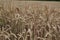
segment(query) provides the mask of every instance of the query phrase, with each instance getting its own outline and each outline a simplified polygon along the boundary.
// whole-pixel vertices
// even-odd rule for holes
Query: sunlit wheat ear
[[[51,35],[52,31],[50,31],[46,33],[45,37],[49,36],[47,35],[51,36],[53,35]]]
[[[16,34],[21,37],[23,35],[20,33]]]
[[[24,38],[22,34],[20,33],[16,35],[20,36],[18,38],[18,40],[24,40]]]
[[[6,25],[7,28],[6,31],[11,30],[11,29],[10,25]]]
[[[0,38],[2,36],[6,37],[4,38],[10,40],[10,37],[9,39],[10,36],[7,36],[10,34],[7,35],[3,33],[1,35],[0,33]],[[7,31],[6,33],[8,33]]]
[[[19,13],[16,13],[15,16],[16,24],[17,24],[19,19],[21,18]]]
[[[18,40],[24,40],[24,37],[19,37]]]
[[[2,30],[1,32],[1,36],[5,35],[7,38],[7,36],[10,37],[10,35],[6,30]],[[5,27],[1,28],[4,29],[4,28]]]
[[[37,36],[37,40],[46,40],[46,38],[38,37]]]
[[[53,31],[57,32],[57,26],[56,25],[52,25]]]
[[[26,36],[26,40],[32,40],[31,37],[32,37],[32,33],[31,29],[28,28],[27,35]]]
[[[10,31],[10,35],[14,36],[16,38],[18,37],[13,33]]]
[[[9,36],[5,35],[4,35],[6,39],[10,40]]]

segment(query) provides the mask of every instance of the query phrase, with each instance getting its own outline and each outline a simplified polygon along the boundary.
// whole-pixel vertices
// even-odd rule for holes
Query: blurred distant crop
[[[60,40],[60,8],[56,7],[57,8],[50,7],[46,5],[42,5],[38,4],[38,6],[35,2],[35,4],[31,3],[32,4],[27,5],[28,3],[25,5],[18,5],[18,4],[14,6],[10,1],[11,4],[10,5],[8,4],[4,4],[2,1],[0,4],[0,40]]]

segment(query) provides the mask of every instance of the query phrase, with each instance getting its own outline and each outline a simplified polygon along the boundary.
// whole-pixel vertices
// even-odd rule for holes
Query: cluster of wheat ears
[[[29,6],[30,5],[27,6],[18,8],[17,6],[15,9],[9,9],[5,10],[3,6],[0,7],[0,40],[60,40],[60,10],[56,8],[50,8],[50,7],[46,5],[42,6],[42,7],[38,5],[39,6],[34,5],[36,6],[31,6],[33,5]]]

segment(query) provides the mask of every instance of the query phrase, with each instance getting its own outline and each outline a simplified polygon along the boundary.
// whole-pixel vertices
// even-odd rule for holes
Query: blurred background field
[[[0,0],[0,40],[60,40],[60,2],[50,2],[48,1],[49,2],[44,1],[46,2],[40,1],[21,1],[7,0]]]

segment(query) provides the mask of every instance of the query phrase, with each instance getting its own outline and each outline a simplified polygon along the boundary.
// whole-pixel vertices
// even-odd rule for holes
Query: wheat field
[[[0,40],[60,40],[60,3],[58,2],[49,2],[35,1],[21,1],[7,0],[0,0]]]

